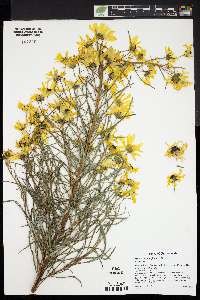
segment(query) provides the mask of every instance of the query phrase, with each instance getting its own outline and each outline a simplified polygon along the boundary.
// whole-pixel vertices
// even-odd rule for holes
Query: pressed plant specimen
[[[21,195],[21,200],[15,201],[22,211],[26,219],[28,231],[28,245],[32,253],[36,276],[31,292],[35,293],[40,284],[48,278],[57,276],[64,271],[69,271],[73,266],[97,260],[101,261],[109,259],[113,251],[107,244],[107,234],[113,226],[127,218],[124,199],[130,199],[135,203],[139,184],[135,176],[138,171],[135,160],[142,150],[142,144],[135,141],[135,135],[131,132],[126,137],[117,132],[118,125],[125,120],[134,116],[132,95],[128,91],[134,83],[131,74],[146,85],[152,87],[152,82],[156,74],[160,74],[166,84],[178,90],[191,84],[188,80],[188,76],[183,67],[177,65],[178,60],[183,57],[191,57],[191,44],[184,45],[184,52],[177,57],[169,46],[165,48],[163,56],[151,58],[142,47],[138,37],[127,34],[127,41],[129,45],[126,50],[119,50],[110,45],[116,40],[116,35],[107,25],[100,23],[94,23],[89,26],[92,33],[80,38],[78,43],[77,52],[72,55],[58,53],[56,57],[57,67],[48,72],[46,80],[27,103],[19,102],[17,107],[24,112],[25,117],[23,121],[17,121],[15,128],[21,133],[21,137],[16,143],[16,150],[5,150],[3,154],[7,168]]]

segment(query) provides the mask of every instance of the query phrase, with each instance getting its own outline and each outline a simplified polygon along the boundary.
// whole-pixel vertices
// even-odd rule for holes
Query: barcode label
[[[123,287],[121,286],[122,287],[118,286],[115,286],[111,287],[105,287],[105,291],[121,291],[126,290],[127,291],[128,290],[128,286]]]
[[[191,17],[192,15],[192,6],[190,5],[183,5],[179,6],[178,4],[170,5],[171,6],[164,4],[149,4],[147,5],[94,5],[94,17],[119,17],[121,18],[126,17],[124,18],[131,17],[166,17]]]

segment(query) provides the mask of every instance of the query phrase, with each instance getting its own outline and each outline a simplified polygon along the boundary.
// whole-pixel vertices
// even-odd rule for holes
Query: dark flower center
[[[177,176],[173,174],[173,175],[170,176],[170,179],[175,182],[177,180]]]
[[[172,154],[180,151],[180,148],[176,146],[172,146],[174,147],[171,147],[170,151]]]
[[[179,81],[180,83],[180,75],[182,74],[179,73],[177,73],[173,75],[171,79],[172,81],[173,82],[177,84]]]

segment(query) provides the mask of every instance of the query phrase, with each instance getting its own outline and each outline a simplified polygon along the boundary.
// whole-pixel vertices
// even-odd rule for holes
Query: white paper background
[[[189,294],[195,295],[196,283],[196,210],[195,147],[194,118],[195,114],[194,95],[193,87],[185,88],[178,92],[169,88],[165,90],[162,77],[158,76],[155,82],[155,90],[143,85],[137,81],[131,90],[134,97],[135,110],[136,116],[123,123],[119,129],[124,133],[135,133],[137,141],[144,143],[142,156],[138,159],[137,164],[141,169],[137,177],[141,185],[136,205],[132,205],[131,201],[127,200],[127,205],[130,215],[128,220],[113,228],[108,236],[108,245],[117,247],[110,261],[105,261],[103,270],[98,262],[76,266],[72,269],[83,283],[83,288],[75,279],[48,279],[38,290],[38,294],[48,295],[59,294],[105,294],[104,289],[108,281],[113,284],[117,280],[125,281],[129,287],[129,293]],[[16,121],[23,118],[23,114],[16,107],[19,100],[26,101],[40,85],[48,71],[55,65],[54,59],[58,51],[64,53],[68,48],[72,55],[76,49],[76,43],[80,35],[88,34],[88,25],[95,21],[82,21],[74,20],[60,21],[52,20],[50,21],[20,21],[4,22],[4,149],[11,148],[15,143],[17,134],[13,126]],[[150,56],[163,55],[165,46],[170,46],[177,53],[181,53],[183,49],[182,44],[193,42],[193,29],[192,20],[152,19],[139,19],[135,20],[125,20],[103,21],[116,31],[118,39],[113,46],[123,50],[128,48],[128,29],[132,35],[138,35],[141,39],[143,47],[147,49]],[[32,259],[28,249],[17,255],[20,249],[27,245],[27,235],[26,228],[19,227],[25,224],[22,214],[14,204],[4,204],[4,211],[5,285],[5,295],[28,294],[35,277]],[[133,279],[133,257],[146,255],[150,251],[162,251],[178,251],[180,261],[190,264],[192,269],[191,278],[191,288],[180,288],[169,283],[158,286],[154,289],[134,289],[132,285]],[[166,158],[164,154],[166,142],[170,143],[178,140],[183,140],[189,144],[184,163],[185,179],[178,187],[176,192],[166,187],[166,176],[175,169],[176,162]],[[16,27],[37,27],[40,26],[44,32],[35,44],[21,44],[21,37],[16,37],[13,32]],[[4,183],[4,200],[15,199],[19,197],[14,185]],[[124,271],[124,275],[121,279],[108,274],[112,266],[120,266]],[[193,82],[193,60],[185,60],[180,63],[188,68]],[[4,168],[4,180],[8,179],[8,173]]]

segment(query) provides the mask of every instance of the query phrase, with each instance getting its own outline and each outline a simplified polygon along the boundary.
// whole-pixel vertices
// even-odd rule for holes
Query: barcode
[[[105,291],[121,291],[126,290],[127,291],[128,290],[128,286],[122,287],[116,286],[118,287],[105,287]]]

